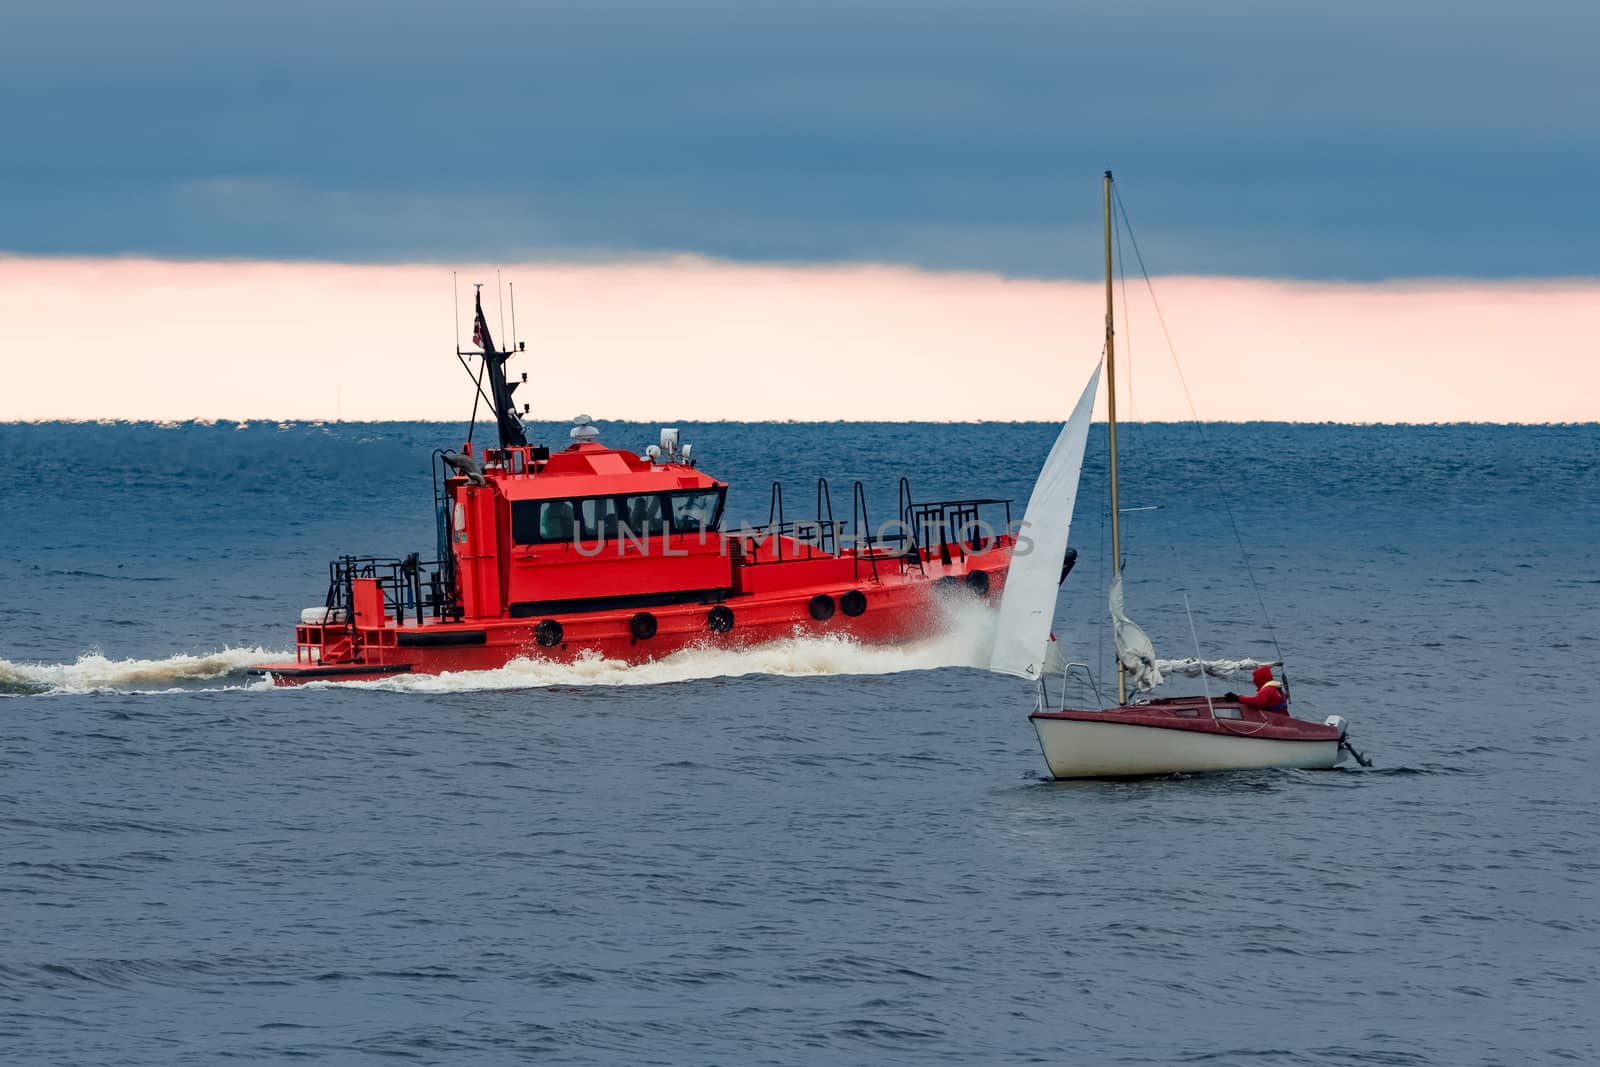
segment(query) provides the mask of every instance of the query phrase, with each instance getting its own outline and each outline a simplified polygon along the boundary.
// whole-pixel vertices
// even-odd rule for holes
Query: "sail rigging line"
[[[1125,261],[1122,239],[1122,228],[1115,213],[1111,217],[1112,232],[1116,255],[1114,261],[1122,302],[1121,337],[1122,365],[1126,373],[1124,391],[1130,421],[1121,423],[1124,454],[1130,445],[1137,451],[1134,437],[1142,437],[1142,433],[1134,434],[1131,427],[1138,418],[1133,381],[1133,358],[1131,336],[1131,312],[1127,291]],[[1120,570],[1126,570],[1128,557],[1127,548],[1128,534],[1125,528],[1120,531],[1122,544],[1121,567],[1116,578],[1121,578]],[[1114,647],[1120,678],[1123,667],[1122,647],[1119,637]],[[1118,507],[1119,518],[1141,508]],[[1113,622],[1112,633],[1117,635],[1116,624]],[[1111,593],[1108,586],[1107,597]]]
[[[1119,189],[1112,187],[1115,206],[1127,231],[1159,323],[1188,405],[1197,428],[1201,426],[1193,399],[1178,359],[1173,341],[1158,302],[1148,270],[1146,266]],[[1200,433],[1203,439],[1203,428]]]
[[[1109,598],[1109,582],[1106,577],[1109,557],[1106,551],[1106,513],[1102,511],[1100,527],[1100,542],[1099,551],[1102,589],[1100,599],[1103,604]],[[1099,636],[1097,652],[1097,665],[1104,675],[1104,655],[1108,626],[1103,624],[1096,627]]]
[[[1121,332],[1124,354],[1123,363],[1127,373],[1126,382],[1126,393],[1131,420],[1138,421],[1133,382],[1133,366],[1131,336],[1131,313],[1127,293],[1125,262],[1122,244],[1122,226],[1118,225],[1116,216],[1113,215],[1113,230],[1116,247],[1116,262],[1123,305],[1122,328]]]
[[[1192,638],[1194,642],[1197,661],[1203,664],[1204,660],[1187,592],[1183,598]],[[1203,668],[1200,673],[1203,691],[1209,712],[1212,718],[1216,719],[1215,708],[1209,694],[1209,686]]]
[[[1204,429],[1199,417],[1156,294],[1119,189],[1113,186],[1112,193],[1116,208],[1126,229],[1166,343],[1191,413],[1191,419],[1202,444],[1206,444]],[[1283,657],[1273,622],[1256,579],[1231,506],[1225,494],[1221,500],[1263,619],[1268,627],[1277,659],[1281,661]]]

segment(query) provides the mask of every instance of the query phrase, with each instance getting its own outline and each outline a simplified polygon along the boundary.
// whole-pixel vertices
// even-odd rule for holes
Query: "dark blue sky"
[[[0,42],[0,106],[6,137],[0,179],[0,249],[21,252],[441,261],[688,251],[743,260],[882,261],[1042,275],[1093,276],[1098,270],[1099,172],[1114,167],[1153,270],[1327,278],[1600,274],[1600,5],[1588,0],[1342,2],[1129,0],[1091,5],[1056,0],[791,2],[743,0],[420,3],[413,0],[231,4],[54,0],[8,12]]]

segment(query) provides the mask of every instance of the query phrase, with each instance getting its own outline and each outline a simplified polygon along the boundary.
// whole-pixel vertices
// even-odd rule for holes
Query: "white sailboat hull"
[[[1056,779],[1125,777],[1272,768],[1332,769],[1343,757],[1338,737],[1325,740],[1285,740],[1210,733],[1118,722],[1096,722],[1077,719],[1034,717],[1033,721],[1047,765]]]

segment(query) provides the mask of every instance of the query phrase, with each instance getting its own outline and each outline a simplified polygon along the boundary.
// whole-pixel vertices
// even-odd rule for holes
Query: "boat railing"
[[[758,526],[742,528],[739,532],[742,539],[755,543],[749,548],[740,548],[741,558],[751,565],[759,563],[758,546],[769,541],[773,545],[771,562],[793,562],[840,555],[839,531],[834,519],[829,486],[826,478],[818,478],[816,490],[816,519],[785,519],[782,482],[773,481],[769,497],[769,515],[766,522]]]
[[[740,559],[748,565],[759,563],[759,546],[766,541],[772,543],[772,562],[786,562],[813,558],[816,545],[800,536],[801,521],[785,521],[782,483],[775,480],[771,485],[769,500],[769,515],[766,523],[753,527],[745,527],[740,530]],[[785,542],[793,542],[796,548],[786,549]],[[750,549],[743,548],[745,542],[750,542]]]
[[[1092,668],[1086,663],[1073,662],[1065,665],[1062,672],[1061,700],[1058,710],[1065,710],[1068,702],[1068,683],[1082,674],[1078,682],[1081,689],[1084,678],[1090,690],[1093,694],[1096,708],[1103,708],[1107,706],[1096,680]],[[1044,684],[1041,679],[1041,690]]]
[[[545,446],[512,446],[483,449],[481,457],[483,474],[499,477],[535,475],[549,462],[550,450]],[[430,455],[430,469],[436,513],[443,515],[447,512],[451,499],[447,486],[451,479],[461,477],[461,472],[450,466],[445,449],[435,448]],[[448,541],[444,531],[447,521],[442,519],[438,552],[442,557],[448,554],[446,548]]]
[[[834,523],[831,496],[826,478],[819,477],[817,483],[817,521],[821,527],[819,537],[820,547],[827,551],[837,552],[837,529]]]
[[[980,498],[914,503],[903,497],[901,516],[902,525],[915,536],[918,544],[929,548],[938,545],[942,562],[947,566],[958,558],[964,561],[970,553],[982,553],[991,548],[998,537],[1011,534],[1011,501],[997,498]]]
[[[483,450],[483,463],[485,472],[503,475],[529,475],[538,473],[549,460],[550,450],[548,446],[535,445],[488,447]]]
[[[900,478],[898,520],[880,529],[872,525],[862,481],[853,482],[851,518],[848,526],[835,520],[827,478],[817,479],[815,520],[788,520],[785,515],[782,483],[773,481],[769,496],[769,516],[765,524],[741,531],[756,545],[740,548],[740,557],[750,566],[759,561],[757,549],[765,541],[774,544],[768,563],[843,556],[848,546],[859,580],[864,569],[869,580],[877,581],[879,561],[896,560],[902,567],[922,570],[936,549],[945,565],[992,548],[1000,536],[1011,533],[1010,501],[993,497],[917,503],[913,498],[908,478]]]
[[[763,562],[778,563],[843,557],[848,539],[857,579],[865,562],[872,580],[877,580],[877,559],[889,557],[912,557],[916,545],[903,531],[888,532],[872,530],[866,508],[864,488],[860,480],[853,483],[853,505],[848,537],[844,533],[845,527],[835,520],[827,478],[818,478],[816,488],[816,518],[790,520],[785,517],[782,482],[773,481],[769,497],[769,516],[765,524],[740,530],[742,540],[753,543],[739,548],[740,559],[748,566]],[[764,562],[759,557],[759,546],[764,543],[772,544],[772,556]],[[922,566],[919,555],[913,565]]]
[[[456,595],[452,561],[422,561],[416,552],[402,559],[373,557],[342,556],[330,562],[330,582],[325,604],[331,618],[342,617],[354,623],[354,580],[375,579],[383,596],[385,613],[398,625],[405,625],[409,617],[419,627],[431,619],[438,622],[461,620],[462,610]]]

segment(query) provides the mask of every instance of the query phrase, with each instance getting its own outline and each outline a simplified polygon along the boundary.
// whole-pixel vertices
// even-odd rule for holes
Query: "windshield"
[[[678,534],[716,531],[719,524],[724,495],[718,490],[656,494],[512,502],[512,539],[515,544],[526,545],[581,541],[613,541],[625,535],[633,538],[662,536],[669,529]]]
[[[661,497],[655,494],[641,494],[618,498],[619,512],[628,532],[635,537],[648,537],[661,535],[666,530]]]
[[[721,494],[713,489],[708,491],[675,493],[671,495],[673,532],[695,532],[716,530],[720,518]]]

